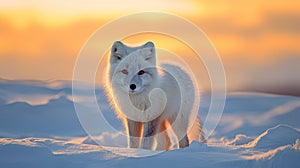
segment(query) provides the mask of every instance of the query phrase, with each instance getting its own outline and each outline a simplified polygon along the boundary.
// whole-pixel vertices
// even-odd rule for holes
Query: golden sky
[[[78,1],[68,0],[64,1],[36,0],[21,1],[17,0],[1,0],[0,7],[0,78],[17,79],[37,79],[41,80],[72,79],[72,74],[77,54],[93,32],[106,23],[116,18],[130,14],[147,11],[166,12],[181,16],[194,23],[207,34],[219,53],[224,65],[227,77],[229,89],[237,90],[247,88],[265,88],[272,87],[292,89],[300,85],[300,79],[299,75],[300,69],[300,1],[295,0],[287,1],[280,0],[266,1],[235,0],[229,1],[223,0],[217,1],[213,0],[209,1],[196,0],[190,1],[158,0],[145,1],[133,0],[126,1],[108,0],[94,0]],[[155,41],[159,45],[174,44],[171,48],[175,49],[179,47],[179,43],[167,43],[168,39],[157,36],[146,41]],[[143,39],[150,37],[146,35]],[[186,52],[180,51],[182,55]]]

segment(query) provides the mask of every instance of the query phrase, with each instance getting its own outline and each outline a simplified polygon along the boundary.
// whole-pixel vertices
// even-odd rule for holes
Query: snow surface
[[[159,167],[246,167],[300,167],[300,121],[300,98],[296,97],[255,93],[233,93],[228,95],[223,115],[221,120],[213,135],[208,139],[206,144],[200,144],[194,141],[189,148],[166,151],[154,156],[137,158],[141,152],[147,152],[147,150],[125,148],[124,130],[120,122],[109,107],[101,89],[97,88],[96,93],[99,104],[107,121],[113,126],[116,132],[104,132],[94,138],[90,138],[81,126],[76,114],[73,103],[71,84],[67,81],[52,81],[47,82],[35,81],[14,81],[0,80],[0,167],[61,167],[66,168],[101,167],[142,167],[146,168]],[[203,95],[199,113],[203,121],[207,114],[210,99],[208,95]],[[89,102],[89,98],[84,95],[75,101]],[[132,157],[126,157],[114,154],[115,152],[127,154]]]

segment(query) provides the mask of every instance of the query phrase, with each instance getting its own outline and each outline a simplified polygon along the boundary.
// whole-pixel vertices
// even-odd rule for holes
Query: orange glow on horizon
[[[183,17],[195,24],[207,34],[219,53],[224,64],[228,78],[229,86],[238,86],[244,76],[253,76],[257,74],[256,68],[260,68],[269,76],[276,74],[290,65],[298,67],[294,62],[300,59],[300,49],[298,44],[300,40],[299,21],[300,12],[298,8],[300,1],[292,1],[288,3],[284,1],[264,1],[254,2],[249,0],[229,2],[225,1],[173,1],[169,0],[163,1],[158,0],[143,2],[136,0],[129,2],[113,0],[109,1],[104,0],[100,1],[89,0],[84,2],[74,1],[54,2],[49,0],[39,1],[29,1],[5,0],[0,5],[0,78],[19,79],[71,79],[74,65],[78,53],[93,32],[111,20],[130,14],[146,11],[167,12]],[[184,57],[194,54],[177,41],[160,36],[144,35],[139,35],[123,39],[126,42],[135,44],[153,40],[157,46],[162,46]],[[292,70],[290,79],[294,80],[293,75],[297,73]],[[262,75],[258,80],[265,79]]]

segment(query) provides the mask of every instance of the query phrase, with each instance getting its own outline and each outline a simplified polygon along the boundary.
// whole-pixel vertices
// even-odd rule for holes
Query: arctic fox
[[[130,47],[117,40],[112,46],[109,60],[108,73],[105,88],[106,92],[111,104],[116,112],[118,117],[123,121],[128,137],[128,147],[133,148],[141,148],[157,150],[168,150],[173,148],[170,133],[170,128],[176,136],[177,142],[180,148],[188,147],[192,140],[203,141],[203,136],[200,121],[193,107],[195,101],[199,101],[200,98],[195,89],[194,84],[189,75],[180,68],[174,65],[166,64],[159,67],[156,63],[156,52],[153,42],[148,42],[142,46],[134,47]]]

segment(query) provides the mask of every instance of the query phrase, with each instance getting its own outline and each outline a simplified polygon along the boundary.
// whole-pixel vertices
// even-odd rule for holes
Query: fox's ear
[[[155,63],[156,57],[155,47],[153,42],[150,41],[146,43],[143,47],[143,48],[146,52],[145,57],[145,59]]]
[[[148,42],[146,44],[145,43],[143,48],[149,48],[151,52],[155,52],[155,47],[153,42],[150,41]]]
[[[112,63],[116,62],[120,60],[125,56],[126,52],[125,45],[120,41],[115,41],[112,46],[111,51],[111,55],[110,59]]]

